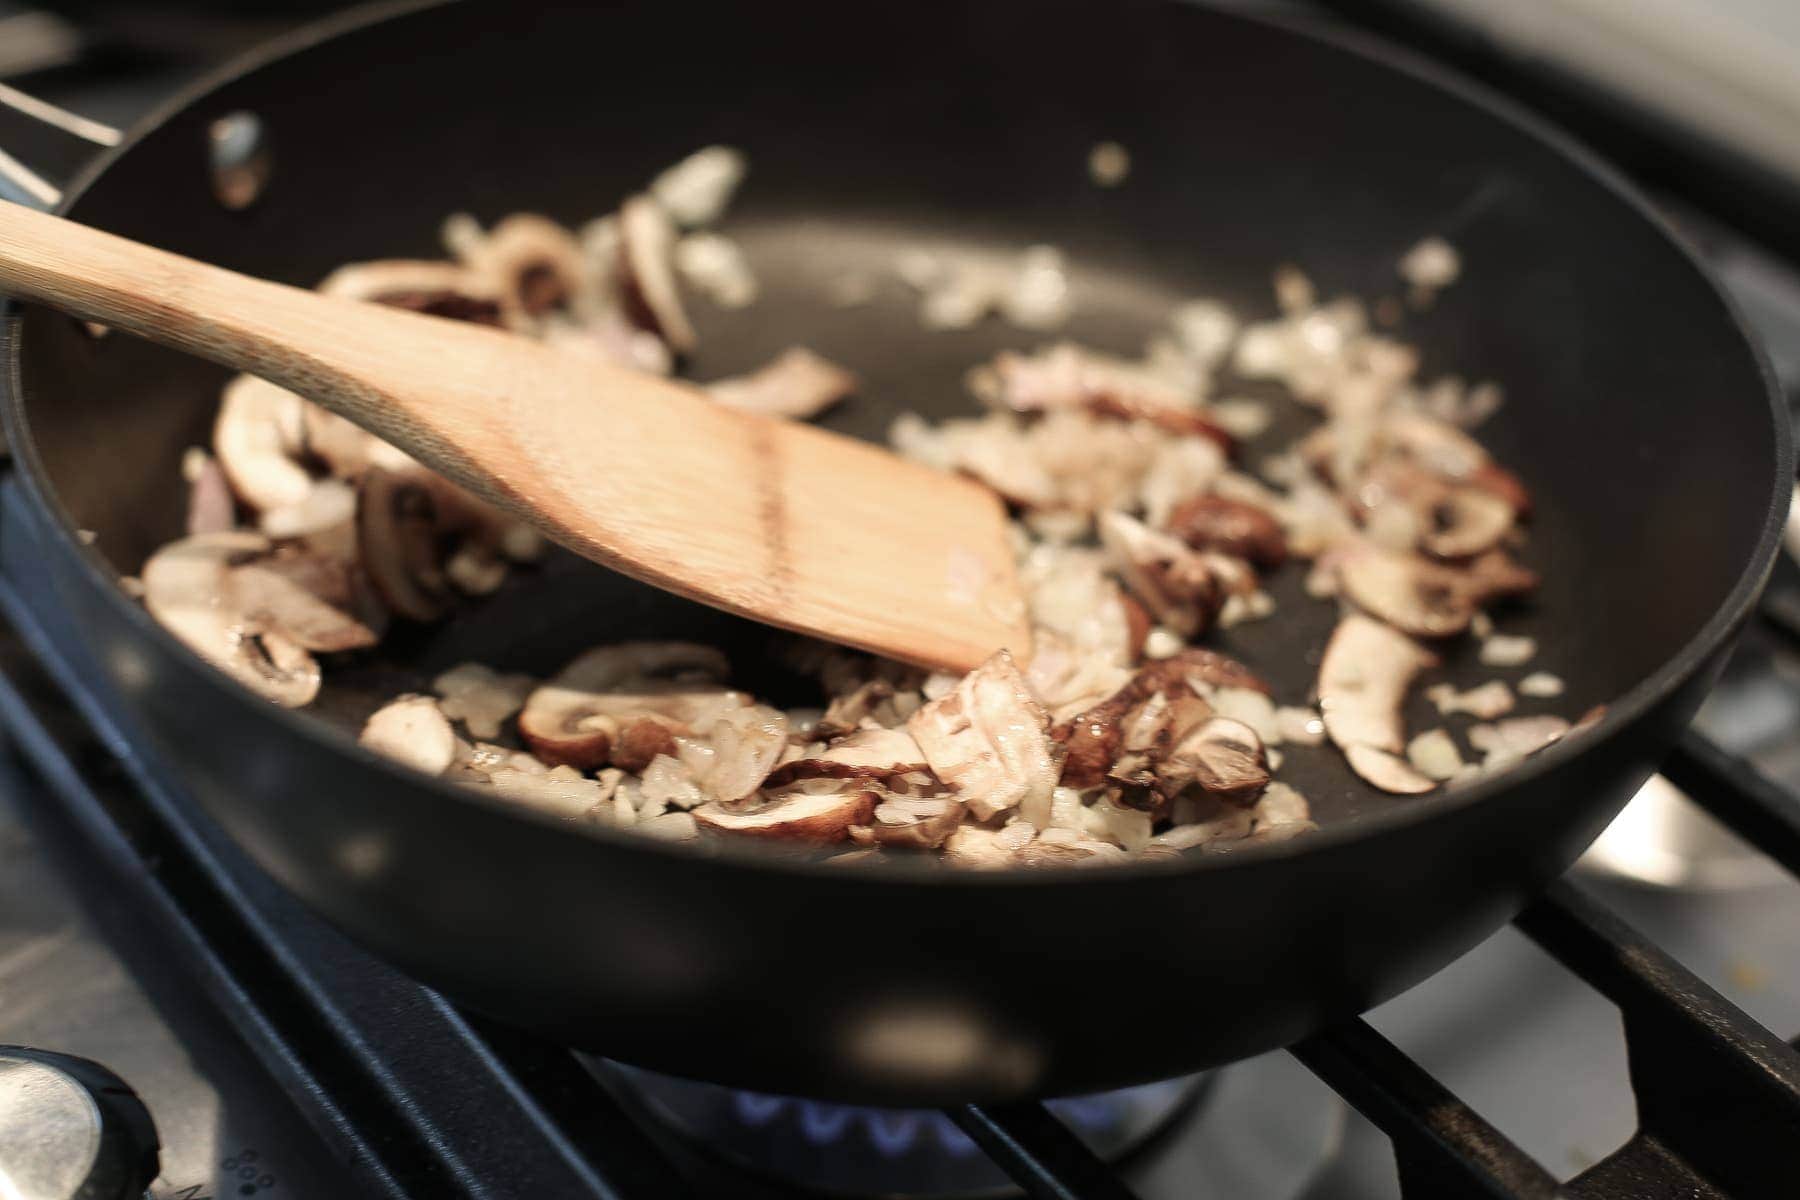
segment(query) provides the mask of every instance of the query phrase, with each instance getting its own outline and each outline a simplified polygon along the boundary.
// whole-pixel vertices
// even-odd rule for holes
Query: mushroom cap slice
[[[910,734],[900,729],[863,729],[850,734],[817,753],[783,763],[767,777],[768,786],[775,787],[798,779],[827,777],[835,778],[884,779],[900,774],[928,770],[923,752]]]
[[[303,447],[302,413],[305,403],[300,396],[254,376],[241,374],[225,384],[213,432],[213,451],[239,499],[259,510],[277,509],[302,502],[313,487],[312,475],[296,460]]]
[[[1218,551],[1269,568],[1277,567],[1285,561],[1288,551],[1285,533],[1279,521],[1266,510],[1243,501],[1212,494],[1196,495],[1175,507],[1168,520],[1167,532],[1194,549]]]
[[[1476,591],[1464,573],[1409,553],[1393,551],[1366,542],[1342,549],[1336,560],[1340,589],[1354,604],[1391,626],[1415,636],[1436,638],[1456,635],[1467,628],[1477,609]]]
[[[1404,747],[1401,707],[1414,676],[1421,670],[1436,665],[1439,658],[1403,634],[1367,616],[1353,612],[1342,619],[1331,636],[1322,659],[1318,679],[1319,704],[1328,736],[1342,749],[1365,744],[1398,755]]]
[[[621,264],[628,309],[641,324],[659,334],[671,349],[681,354],[691,353],[697,346],[697,336],[681,302],[673,265],[673,251],[678,231],[661,205],[652,196],[639,194],[626,200],[619,210]]]
[[[360,589],[353,568],[339,560],[317,553],[285,551],[228,569],[225,583],[224,601],[257,628],[277,629],[305,650],[332,653],[372,647],[379,641],[384,615]]]
[[[1222,608],[1227,592],[1213,564],[1179,540],[1152,529],[1124,513],[1109,510],[1100,516],[1099,530],[1102,543],[1115,558],[1128,588],[1162,623],[1187,639],[1204,631]]]
[[[659,754],[676,755],[675,736],[710,726],[723,712],[750,704],[752,698],[718,684],[728,670],[728,662],[718,649],[686,642],[636,642],[597,647],[578,656],[528,698],[518,720],[521,735],[543,761],[588,769],[608,763],[629,770],[641,770]]]
[[[444,614],[452,596],[439,558],[438,513],[436,494],[424,472],[400,473],[373,467],[364,473],[358,488],[356,522],[360,560],[379,595],[395,613],[416,621],[431,622]]]
[[[877,804],[877,793],[858,785],[820,792],[797,790],[761,794],[755,802],[738,808],[713,801],[694,809],[692,815],[700,825],[722,831],[761,837],[818,842],[840,841],[848,837],[851,826],[868,825]]]
[[[1346,759],[1357,775],[1382,791],[1404,795],[1416,795],[1431,791],[1438,786],[1438,782],[1417,770],[1404,758],[1372,745],[1355,744],[1345,748]]]
[[[497,326],[505,323],[504,299],[496,281],[461,264],[438,261],[394,259],[348,264],[332,272],[316,288],[324,294],[381,304],[451,319]]]
[[[1019,805],[1048,805],[1060,772],[1061,761],[1048,735],[1048,715],[1032,694],[1009,653],[1003,649],[962,679],[955,690],[922,707],[908,720],[907,727],[934,773],[966,802],[977,818],[985,819]]]
[[[1497,547],[1513,527],[1516,515],[1513,506],[1496,493],[1477,486],[1449,488],[1429,510],[1430,526],[1420,539],[1420,547],[1435,557],[1453,559],[1471,558]]]
[[[267,554],[271,545],[260,535],[244,532],[221,532],[182,539],[161,548],[147,561],[141,574],[147,611],[193,651],[263,697],[287,707],[301,707],[316,697],[321,683],[319,667],[309,653],[279,629],[263,627],[231,606],[228,573],[232,567]]]
[[[852,827],[849,832],[850,839],[866,845],[899,846],[927,849],[941,846],[961,824],[963,805],[951,796],[924,797],[881,795],[869,825]]]
[[[552,310],[586,311],[593,308],[587,258],[574,234],[552,220],[536,214],[520,213],[507,216],[483,235],[458,248],[467,271],[500,294],[508,326],[529,328]]]
[[[370,715],[358,739],[366,747],[429,775],[442,775],[457,758],[457,741],[449,720],[430,696],[404,695]]]
[[[1224,717],[1211,717],[1192,729],[1169,753],[1158,769],[1159,780],[1175,792],[1191,781],[1207,792],[1234,803],[1249,804],[1264,791],[1271,778],[1263,743],[1252,728],[1242,722]]]

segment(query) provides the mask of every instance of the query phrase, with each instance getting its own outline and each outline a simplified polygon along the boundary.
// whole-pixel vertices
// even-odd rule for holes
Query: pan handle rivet
[[[214,120],[208,127],[209,159],[214,195],[223,206],[234,211],[247,208],[259,198],[269,181],[273,164],[264,122],[251,112],[237,111]]]

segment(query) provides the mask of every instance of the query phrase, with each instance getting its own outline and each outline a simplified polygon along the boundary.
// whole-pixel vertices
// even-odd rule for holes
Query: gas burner
[[[647,1111],[692,1143],[733,1166],[819,1195],[905,1197],[909,1200],[1018,1196],[1019,1191],[947,1112],[852,1106],[763,1094],[662,1075],[613,1063],[593,1062],[592,1070],[625,1081]],[[1342,1106],[1286,1057],[1277,1054],[1216,1071],[1092,1095],[1049,1100],[1044,1106],[1100,1158],[1119,1167],[1124,1176],[1148,1185],[1162,1176],[1205,1195],[1296,1196],[1337,1148],[1344,1114]]]

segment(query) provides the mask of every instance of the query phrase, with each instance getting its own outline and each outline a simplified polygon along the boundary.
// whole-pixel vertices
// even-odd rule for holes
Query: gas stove
[[[1045,1104],[914,1112],[846,1108],[651,1075],[492,1025],[368,957],[280,890],[133,749],[130,726],[85,664],[50,650],[61,614],[44,589],[16,487],[0,473],[0,1044],[0,1075],[0,1196],[64,1195],[84,1171],[116,1194],[187,1200],[232,1197],[778,1197],[821,1194],[1367,1200],[1386,1198],[1789,1196],[1799,1175],[1800,1070],[1782,1037],[1800,1025],[1800,637],[1800,568],[1784,561],[1739,654],[1666,770],[1565,882],[1473,953],[1365,1018],[1286,1050],[1196,1077]],[[1775,188],[1746,193],[1690,166],[1709,148],[1412,12],[1409,4],[1369,2],[1331,6],[1480,75],[1570,125],[1636,174],[1696,241],[1763,333],[1789,393],[1800,397],[1800,200]],[[105,122],[127,123],[216,60],[295,17],[151,19],[161,6],[120,6],[76,23],[0,3],[0,79]],[[12,119],[0,123],[0,146],[31,152],[30,134]]]

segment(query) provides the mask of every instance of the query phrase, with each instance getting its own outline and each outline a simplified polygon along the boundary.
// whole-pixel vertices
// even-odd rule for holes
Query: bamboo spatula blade
[[[1032,648],[1003,505],[988,489],[899,458],[878,447],[813,427],[722,408],[693,388],[490,329],[326,296],[236,274],[12,205],[0,204],[0,289],[262,376],[360,424],[441,473],[523,517],[575,552],[664,589],[757,620],[932,668],[965,671],[1003,647],[1024,660]]]

